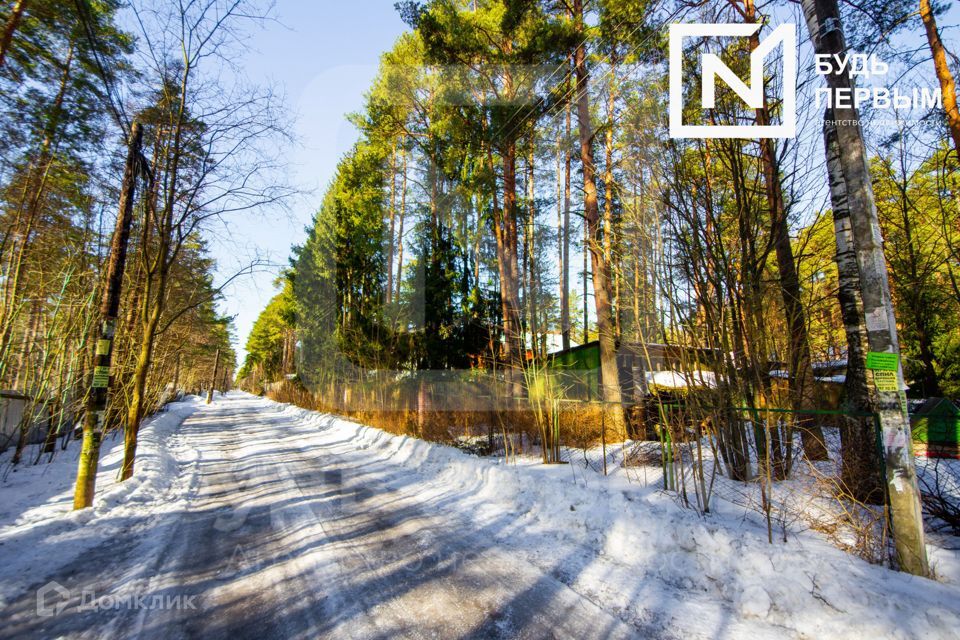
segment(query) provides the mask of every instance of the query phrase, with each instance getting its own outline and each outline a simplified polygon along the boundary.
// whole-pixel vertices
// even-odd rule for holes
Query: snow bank
[[[955,638],[960,628],[960,587],[914,577],[869,564],[835,548],[810,531],[768,544],[763,524],[729,507],[703,517],[693,511],[680,508],[668,494],[616,477],[591,476],[572,465],[551,466],[514,464],[471,456],[453,448],[387,433],[340,418],[279,404],[278,409],[316,433],[312,445],[321,446],[348,440],[360,454],[398,465],[418,474],[417,494],[455,508],[472,521],[474,530],[491,530],[499,544],[522,549],[529,559],[621,618],[643,627],[675,629],[694,636],[877,638]]]
[[[123,434],[110,434],[102,444],[97,480],[97,492],[93,508],[72,511],[73,491],[80,449],[80,441],[72,441],[66,451],[58,450],[52,462],[36,465],[22,464],[14,468],[9,467],[9,451],[0,462],[4,474],[0,482],[0,585],[0,605],[45,576],[37,574],[37,566],[52,571],[129,526],[153,507],[169,505],[178,476],[178,460],[190,457],[187,451],[177,451],[171,442],[175,429],[202,404],[199,397],[188,397],[185,401],[168,404],[165,410],[144,421],[139,434],[135,476],[126,482],[120,482],[118,476],[123,454]],[[31,462],[36,456],[36,447],[30,447],[24,459]]]

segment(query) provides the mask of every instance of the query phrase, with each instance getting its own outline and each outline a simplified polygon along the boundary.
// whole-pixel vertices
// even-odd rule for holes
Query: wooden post
[[[219,347],[216,352],[213,373],[211,380],[210,387],[207,395],[206,404],[211,404],[213,397],[215,387],[217,383],[217,373],[219,365],[220,353]]]
[[[119,203],[119,212],[111,244],[109,259],[100,310],[100,330],[95,352],[93,373],[87,399],[83,427],[83,439],[78,468],[74,499],[74,509],[80,509],[90,506],[93,501],[104,415],[107,404],[114,334],[119,311],[120,299],[133,211],[137,175],[141,170],[142,127],[138,122],[134,122],[131,129]]]

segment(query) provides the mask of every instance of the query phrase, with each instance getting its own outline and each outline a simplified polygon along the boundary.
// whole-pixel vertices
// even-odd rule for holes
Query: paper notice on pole
[[[868,331],[885,331],[889,329],[889,325],[887,311],[884,307],[878,307],[865,314],[865,321]]]
[[[94,388],[107,388],[109,385],[110,367],[98,366],[94,368],[93,385]]]
[[[899,359],[898,354],[894,353],[880,352],[868,352],[866,360],[866,368],[872,370],[881,370],[894,372],[898,369]]]
[[[905,448],[907,443],[906,435],[902,428],[886,428],[883,433],[884,444],[887,451],[894,451]]]
[[[879,392],[899,392],[899,386],[896,371],[882,370],[875,370],[873,373],[874,382]]]

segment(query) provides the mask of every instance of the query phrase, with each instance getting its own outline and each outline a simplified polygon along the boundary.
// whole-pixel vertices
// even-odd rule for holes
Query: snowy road
[[[677,506],[673,497],[638,477],[603,477],[577,464],[544,466],[531,459],[509,464],[414,439],[395,436],[342,419],[236,393],[205,406],[194,397],[151,419],[142,431],[137,476],[125,483],[114,482],[122,440],[105,443],[95,508],[71,513],[69,488],[75,463],[75,446],[49,465],[28,466],[0,479],[0,638],[359,638],[706,638],[954,638],[960,625],[960,584],[915,578],[866,563],[831,546],[811,531],[769,545],[764,523],[753,515],[717,501],[709,517]]]
[[[185,420],[173,444],[183,455],[181,504],[176,509],[146,516],[49,577],[71,592],[69,606],[56,616],[38,617],[33,590],[7,607],[3,637],[290,638],[491,637],[626,638],[640,633],[515,553],[494,546],[494,531],[472,530],[454,507],[420,499],[415,472],[375,463],[350,441],[335,442],[319,451],[302,445],[305,426],[251,398],[231,397]]]

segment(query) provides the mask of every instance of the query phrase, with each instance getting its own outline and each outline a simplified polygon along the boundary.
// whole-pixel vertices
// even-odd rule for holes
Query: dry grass
[[[563,442],[566,446],[584,449],[591,447],[601,442],[601,433],[604,422],[602,406],[597,404],[568,402],[560,405],[560,429]],[[622,441],[625,437],[607,432],[606,437],[608,442]]]
[[[284,382],[267,395],[277,402],[293,404],[302,408],[345,416],[396,435],[407,435],[438,443],[451,444],[463,439],[493,436],[501,440],[505,437],[518,447],[525,443],[539,443],[541,435],[536,413],[527,406],[514,404],[510,408],[498,410],[487,408],[437,409],[418,410],[417,388],[402,385],[374,394],[367,390],[357,390],[345,394],[341,388],[334,399],[330,392],[313,392],[294,382]],[[568,447],[587,448],[600,444],[605,422],[602,405],[589,402],[564,402],[559,404],[559,423],[561,444]],[[626,433],[616,433],[608,429],[605,435],[608,444],[626,439]],[[353,400],[348,407],[342,400],[344,394]],[[430,401],[428,405],[436,407],[440,403]]]
[[[832,517],[828,518],[822,517],[806,518],[808,525],[813,529],[823,534],[837,547],[874,564],[889,564],[891,560],[890,537],[886,507],[862,503],[855,499],[851,492],[845,489],[842,482],[836,478],[820,475],[816,480],[821,495],[827,499]]]

